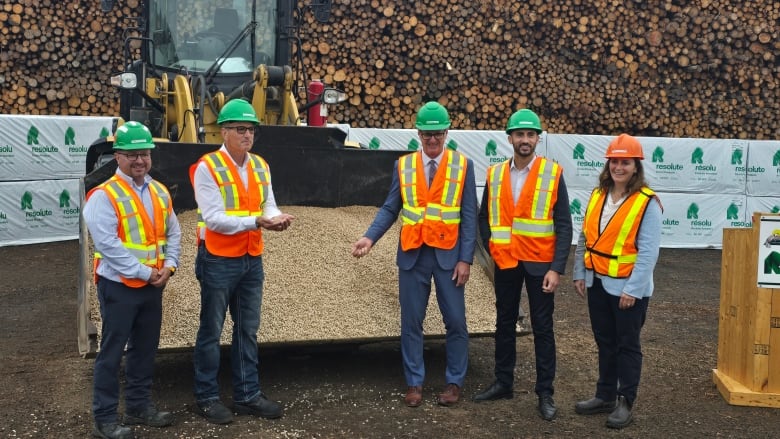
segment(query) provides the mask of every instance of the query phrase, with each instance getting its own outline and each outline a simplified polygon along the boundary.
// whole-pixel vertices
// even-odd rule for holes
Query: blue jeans
[[[233,322],[231,352],[231,365],[234,402],[246,402],[255,398],[260,392],[258,361],[257,333],[260,323],[260,312],[264,275],[262,257],[246,255],[234,258],[222,257],[210,254],[202,244],[198,250],[195,268],[197,277],[201,286],[201,302],[200,325],[197,335],[193,358],[194,364],[194,392],[197,403],[219,399],[218,375],[220,363],[220,339],[226,315],[228,309]]]

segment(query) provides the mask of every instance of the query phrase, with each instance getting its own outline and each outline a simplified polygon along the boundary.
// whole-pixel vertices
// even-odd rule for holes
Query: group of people
[[[553,327],[554,298],[565,270],[573,235],[567,190],[559,163],[535,154],[542,130],[540,118],[528,108],[512,113],[505,127],[513,158],[488,168],[482,199],[478,205],[473,161],[461,153],[445,147],[451,122],[448,111],[437,102],[427,102],[417,113],[415,124],[422,148],[396,160],[389,192],[369,228],[351,247],[352,256],[365,257],[380,238],[401,218],[397,255],[403,373],[407,384],[404,404],[416,408],[424,402],[423,326],[432,284],[445,326],[446,359],[445,384],[435,401],[447,407],[459,403],[468,366],[469,335],[466,322],[465,289],[478,242],[493,258],[496,316],[494,381],[472,397],[475,403],[513,398],[517,321],[522,288],[527,290],[535,356],[538,411],[543,420],[553,421],[558,411],[553,398],[557,355]],[[257,340],[263,285],[263,230],[285,231],[295,218],[280,211],[274,197],[268,164],[251,150],[259,121],[250,103],[236,98],[224,105],[217,118],[224,144],[192,165],[190,174],[198,207],[198,246],[194,272],[200,284],[201,312],[194,353],[194,391],[197,410],[209,422],[220,424],[230,423],[236,413],[271,419],[283,416],[283,406],[264,395],[259,381]],[[140,123],[129,122],[118,128],[114,147],[118,168],[114,176],[88,193],[83,213],[95,246],[95,275],[102,321],[100,349],[94,365],[93,435],[104,438],[133,438],[131,425],[168,426],[174,421],[170,413],[158,410],[150,398],[154,359],[159,342],[163,289],[178,267],[181,231],[166,187],[149,176],[154,145],[150,131]],[[573,281],[576,292],[586,299],[598,352],[598,379],[594,397],[575,404],[576,414],[609,413],[606,426],[620,429],[630,424],[642,367],[640,336],[653,290],[652,273],[659,254],[662,206],[644,179],[642,145],[633,137],[622,133],[607,147],[607,161],[589,201],[575,253]],[[231,348],[232,410],[221,401],[217,378],[220,364],[219,340],[228,311],[234,323]],[[125,355],[125,415],[119,420],[119,368]]]

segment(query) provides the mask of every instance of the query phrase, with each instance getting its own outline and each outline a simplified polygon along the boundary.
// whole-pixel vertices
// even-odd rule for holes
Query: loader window
[[[220,57],[226,57],[220,73],[240,73],[251,72],[257,63],[272,64],[274,58],[277,32],[276,21],[276,0],[150,0],[146,2],[150,13],[149,28],[153,37],[155,49],[155,63],[162,67],[195,71],[205,71]],[[256,23],[254,30],[255,49],[253,62],[251,39],[249,35],[238,41],[232,51],[228,50],[245,28],[251,30],[252,22]],[[252,19],[253,4],[255,4],[256,19]]]

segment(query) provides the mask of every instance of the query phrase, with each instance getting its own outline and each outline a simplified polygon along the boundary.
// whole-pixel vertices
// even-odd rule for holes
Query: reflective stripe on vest
[[[511,167],[511,160],[490,167],[487,172],[488,208],[488,222],[491,230],[490,249],[495,262],[502,269],[515,267],[519,261],[552,262],[554,255],[556,238],[553,217],[553,209],[557,199],[558,185],[561,174],[561,168],[556,162],[538,156],[534,161],[518,199],[513,199],[510,171]]]
[[[398,171],[401,195],[403,203],[400,215],[402,221],[401,246],[404,251],[420,247],[424,243],[430,246],[443,249],[452,249],[457,241],[460,222],[460,207],[467,167],[466,156],[446,148],[440,165],[429,188],[426,182],[421,153],[408,154],[399,159]]]
[[[584,259],[586,268],[590,269],[601,275],[617,278],[624,278],[630,276],[637,258],[636,237],[645,211],[649,202],[656,194],[650,189],[645,186],[625,200],[619,207],[608,223],[603,231],[599,232],[601,215],[607,195],[598,189],[594,190],[590,198],[583,223],[583,229],[586,241]]]
[[[225,151],[220,150],[204,155],[201,159],[207,166],[219,188],[223,201],[226,215],[235,217],[262,216],[264,203],[267,198],[270,181],[270,174],[267,163],[260,157],[254,154],[248,154],[247,183],[246,188],[240,177],[237,167]],[[207,228],[198,209],[198,237],[202,227],[205,236],[206,246],[210,253],[220,256],[231,257],[236,257],[248,254],[255,256],[262,254],[263,248],[262,233],[261,229],[247,231],[231,235],[222,234]]]
[[[152,202],[154,219],[150,218],[141,199],[125,180],[115,174],[114,176],[90,192],[90,196],[97,188],[105,191],[114,208],[118,220],[117,235],[128,252],[142,264],[152,267],[161,268],[164,262],[167,243],[166,233],[167,221],[172,207],[170,195],[165,187],[154,179],[148,185]],[[121,280],[125,285],[136,288],[147,285],[146,280],[126,278],[120,275]],[[94,267],[95,273],[102,257],[100,253],[96,251],[94,255]]]

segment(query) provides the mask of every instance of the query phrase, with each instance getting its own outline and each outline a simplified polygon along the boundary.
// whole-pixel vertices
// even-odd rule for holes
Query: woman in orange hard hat
[[[655,193],[647,186],[642,164],[644,156],[640,142],[629,134],[621,134],[609,144],[606,155],[608,161],[600,175],[598,187],[594,189],[589,200],[575,254],[573,279],[576,292],[587,300],[592,330],[598,349],[599,376],[594,398],[576,403],[575,412],[584,415],[610,412],[606,424],[610,428],[624,428],[632,422],[632,408],[636,398],[642,365],[640,336],[653,290],[653,272],[659,253],[661,235],[662,207]]]

